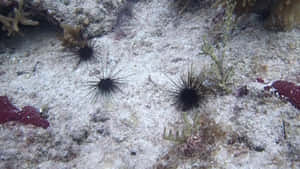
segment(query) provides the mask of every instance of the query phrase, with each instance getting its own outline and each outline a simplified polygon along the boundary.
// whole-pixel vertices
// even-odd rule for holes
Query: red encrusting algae
[[[40,114],[37,109],[31,106],[26,106],[22,108],[22,111],[18,112],[19,116],[20,116],[20,120],[17,120],[20,122],[26,124],[30,124],[41,127],[45,128],[49,127],[49,122],[41,117]]]
[[[280,80],[276,80],[278,81],[273,82],[271,86],[266,86],[265,89],[266,90],[274,89],[276,93],[278,93],[280,97],[282,97],[286,99],[293,105],[298,109],[300,109],[300,86],[298,86],[291,82]]]
[[[11,121],[16,121],[20,122],[24,124],[32,124],[32,125],[45,128],[45,129],[49,127],[49,122],[41,117],[40,114],[37,109],[31,106],[26,106],[20,111],[13,105],[12,105],[7,96],[0,96],[0,124]]]
[[[10,102],[7,97],[8,96],[0,96],[0,124],[10,121],[17,121],[18,119],[18,118],[17,114],[19,110],[13,105]]]

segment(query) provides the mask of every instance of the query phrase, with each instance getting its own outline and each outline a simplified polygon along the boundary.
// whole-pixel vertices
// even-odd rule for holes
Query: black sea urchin
[[[78,58],[79,59],[76,65],[76,67],[83,62],[92,61],[92,60],[96,60],[96,57],[95,56],[97,55],[94,49],[94,44],[88,41],[88,39],[84,37],[82,31],[83,33],[82,27],[74,27],[70,25],[64,24],[60,25],[63,29],[64,32],[62,36],[58,38],[62,41],[62,46],[63,46],[68,49],[73,53],[71,54],[75,54]]]
[[[83,62],[84,62],[96,59],[96,57],[94,55],[95,53],[92,45],[87,44],[77,49],[76,54],[79,58],[79,60],[77,64],[78,65]]]
[[[100,97],[101,97],[105,98],[110,97],[114,94],[122,91],[121,88],[122,85],[125,84],[124,79],[124,77],[120,77],[119,75],[121,71],[122,70],[116,71],[118,72],[113,73],[113,71],[107,74],[103,72],[100,76],[96,77],[98,78],[98,80],[92,81],[88,81],[88,86],[90,90],[90,94],[92,95],[92,101],[93,103],[97,102]]]
[[[98,53],[95,49],[94,45],[90,43],[86,43],[82,46],[80,46],[69,48],[68,47],[68,52],[70,52],[66,55],[64,56],[75,56],[78,61],[74,67],[74,69],[78,68],[78,67],[80,64],[85,62],[88,63],[98,62],[98,60],[96,56],[98,55]]]
[[[200,75],[196,75],[191,65],[190,70],[185,74],[181,75],[180,79],[176,81],[171,80],[173,84],[173,87],[170,91],[171,95],[174,99],[174,103],[178,109],[182,111],[186,111],[195,108],[199,106],[199,104],[203,99],[208,90],[207,87],[203,85],[203,79]]]

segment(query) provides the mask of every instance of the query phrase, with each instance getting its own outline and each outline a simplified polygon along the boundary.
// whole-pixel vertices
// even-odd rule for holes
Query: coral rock
[[[281,0],[277,3],[275,3],[272,7],[270,16],[269,16],[264,24],[265,27],[269,29],[273,29],[277,30],[288,31],[292,29],[295,26],[299,24],[300,24],[300,0]]]
[[[241,15],[245,13],[254,13],[263,14],[263,15],[269,12],[270,8],[272,4],[277,3],[278,0],[266,0],[262,1],[258,0],[235,0],[236,3],[235,12],[237,15]]]
[[[244,15],[242,14],[255,13],[261,15],[265,18],[264,25],[265,28],[268,29],[280,31],[288,31],[292,29],[296,26],[300,24],[300,0],[232,0],[230,5],[235,5],[234,12],[239,16]],[[220,5],[221,4],[225,4],[224,0],[219,0]]]

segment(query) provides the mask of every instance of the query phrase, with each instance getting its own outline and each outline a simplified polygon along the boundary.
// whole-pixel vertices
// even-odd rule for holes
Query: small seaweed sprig
[[[195,9],[198,9],[210,6],[211,5],[211,1],[207,0],[172,0],[174,1],[174,5],[177,9],[178,10],[178,14],[181,15],[185,12],[192,11]]]
[[[187,9],[191,2],[191,0],[176,0],[175,2],[176,6],[181,6],[180,9],[179,14],[181,14]]]
[[[208,55],[213,61],[213,65],[212,63],[211,68],[208,72],[208,76],[207,77],[210,81],[212,83],[212,87],[216,90],[221,92],[230,93],[231,91],[232,90],[228,87],[233,83],[230,82],[232,77],[234,73],[233,67],[232,66],[226,67],[224,65],[224,61],[225,53],[226,52],[222,51],[222,54],[219,56],[216,55],[215,50],[217,48],[215,48],[205,40],[203,42],[201,55]]]
[[[232,37],[233,32],[235,29],[237,20],[234,14],[236,6],[238,0],[217,0],[217,2],[212,6],[215,8],[221,6],[223,10],[220,10],[215,16],[213,20],[212,30],[209,32],[213,34],[214,42],[217,45],[225,47]]]
[[[198,125],[199,125],[198,120],[198,113],[195,113],[191,123],[190,120],[188,118],[187,112],[183,112],[182,117],[183,117],[184,125],[183,130],[181,131],[177,130],[174,132],[173,131],[172,129],[168,130],[168,133],[166,127],[164,128],[163,137],[164,139],[175,142],[180,143],[184,143],[188,137],[189,137],[195,133],[196,131],[197,133]]]

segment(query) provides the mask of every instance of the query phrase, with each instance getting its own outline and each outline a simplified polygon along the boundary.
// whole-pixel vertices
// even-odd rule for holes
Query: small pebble
[[[248,95],[249,91],[247,88],[246,84],[245,86],[243,86],[238,89],[237,89],[236,93],[236,97],[242,97]]]
[[[63,0],[64,5],[66,5],[66,6],[70,4],[70,0]]]
[[[87,130],[85,129],[79,129],[81,130],[74,131],[71,133],[71,137],[73,141],[74,141],[78,144],[82,144],[84,140],[85,141],[86,140],[89,134]]]
[[[110,135],[110,132],[108,128],[103,126],[100,126],[102,127],[96,130],[98,134],[99,134],[105,137]]]
[[[45,119],[49,118],[49,113],[48,113],[50,108],[48,108],[50,107],[46,104],[42,106],[39,111],[40,111],[40,113],[41,117]]]
[[[85,26],[89,25],[89,19],[87,18],[85,18],[83,22],[83,23]]]
[[[1,71],[0,72],[0,76],[5,74],[7,72]]]
[[[76,8],[75,10],[75,14],[78,15],[83,13],[83,8]]]

